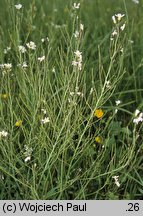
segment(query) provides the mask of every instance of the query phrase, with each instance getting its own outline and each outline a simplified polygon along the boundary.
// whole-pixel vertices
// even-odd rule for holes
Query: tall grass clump
[[[0,72],[1,76],[0,83],[0,199],[131,199],[142,199],[143,187],[142,173],[143,151],[142,126],[143,118],[142,85],[143,87],[142,70],[143,62],[142,55],[143,51],[142,44],[143,25],[142,13],[143,5],[142,1],[116,1],[93,0],[76,2],[63,0],[51,0],[47,1],[33,0],[23,0],[18,5],[16,1],[1,0],[0,17]]]

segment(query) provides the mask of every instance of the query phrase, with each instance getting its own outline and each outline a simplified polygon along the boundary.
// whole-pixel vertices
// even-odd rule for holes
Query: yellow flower
[[[94,113],[94,116],[98,118],[101,118],[102,117],[104,113],[103,113],[102,109],[96,109]]]
[[[16,121],[15,125],[16,127],[20,127],[22,124],[22,120],[17,120],[19,121]]]
[[[1,98],[5,100],[8,98],[8,94],[4,93],[6,94],[1,94]]]
[[[98,143],[102,143],[102,138],[98,136],[96,138],[95,136],[95,141]]]

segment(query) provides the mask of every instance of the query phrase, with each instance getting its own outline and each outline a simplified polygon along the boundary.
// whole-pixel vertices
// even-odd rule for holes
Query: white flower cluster
[[[41,62],[45,60],[45,56],[41,56],[43,57],[38,57],[38,61]]]
[[[117,107],[122,103],[121,100],[116,100],[118,101],[115,101]],[[115,115],[118,111],[118,110],[116,107],[115,111]]]
[[[50,118],[46,116],[45,117],[41,119],[41,124],[45,124],[50,122]],[[47,113],[46,109],[42,108],[41,111],[45,116]]]
[[[4,49],[4,54],[7,54],[11,49],[11,47],[6,47],[8,48]]]
[[[135,4],[139,4],[139,0],[132,0]]]
[[[36,48],[36,44],[32,41],[31,41],[25,45],[30,49],[33,50],[37,49]]]
[[[24,69],[26,69],[28,66],[26,62],[24,62],[21,64],[16,65],[19,66],[23,68]]]
[[[3,63],[5,64],[0,64],[0,69],[2,69],[3,73],[3,75],[7,72],[11,71],[12,68],[12,64],[10,63]]]
[[[80,23],[79,31],[77,30],[75,31],[74,36],[76,39],[80,38],[84,29],[84,25]]]
[[[133,119],[133,123],[136,124],[140,123],[138,122],[143,122],[143,113],[141,112],[137,109],[136,108],[135,114],[135,118]]]
[[[47,42],[49,42],[49,38],[47,36],[46,38],[42,38],[41,41],[42,43]]]
[[[119,33],[120,29],[122,32],[125,28],[126,24],[124,22],[124,24],[119,26],[115,24],[119,24],[122,19],[125,15],[126,14],[117,13],[119,14],[116,14],[112,16],[112,20],[113,22],[116,26],[112,33],[111,34],[110,40],[112,40],[110,41],[114,40],[114,36],[115,38]]]
[[[0,138],[4,138],[8,136],[8,132],[7,132],[3,130],[4,131],[0,131]]]
[[[31,156],[33,149],[29,147],[26,145],[24,146],[25,150],[24,154],[25,156],[25,160],[23,161],[27,162],[31,160]]]
[[[75,106],[77,104],[74,100],[73,96],[74,97],[76,95],[82,98],[84,97],[82,96],[84,96],[82,92],[79,91],[79,87],[76,87],[75,91],[73,91],[69,92],[70,97],[68,98],[68,102],[71,103],[73,103]]]
[[[121,105],[121,100],[117,100],[118,101],[115,101],[117,107],[120,103]]]
[[[24,53],[26,52],[26,48],[24,46],[20,45],[19,47],[18,45],[19,51],[19,52]]]
[[[73,53],[75,54],[75,58],[73,62],[72,60],[72,64],[73,66],[79,68],[77,69],[81,71],[82,69],[82,52],[81,52],[78,50],[77,50]]]
[[[23,7],[22,6],[21,4],[17,4],[16,6],[15,4],[15,8],[18,10],[19,10]]]

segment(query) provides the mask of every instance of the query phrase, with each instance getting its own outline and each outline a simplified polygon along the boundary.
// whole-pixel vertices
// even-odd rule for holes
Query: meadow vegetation
[[[143,199],[143,194],[143,114],[143,8],[143,1],[123,0],[83,0],[76,2],[69,0],[22,0],[18,2],[9,0],[0,0],[0,85],[0,199],[121,199]]]

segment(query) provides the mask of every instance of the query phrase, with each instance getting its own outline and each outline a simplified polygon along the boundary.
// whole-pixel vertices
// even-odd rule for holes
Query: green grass
[[[142,76],[143,64],[143,17],[142,13],[143,7],[143,0],[138,5],[130,0],[125,1],[103,0],[80,0],[81,5],[79,9],[73,10],[74,1],[58,0],[41,1],[37,0],[21,0],[22,7],[19,11],[15,7],[18,1],[0,0],[0,64],[12,63],[11,70],[0,69],[0,132],[4,130],[9,134],[4,138],[1,134],[0,143],[0,199],[104,199],[143,199],[143,194],[143,154],[142,121],[137,124],[133,123],[136,108],[143,112],[143,80]],[[82,54],[82,71],[72,65],[72,61],[77,60],[74,53],[78,49]],[[111,17],[118,13],[125,14],[121,21],[114,24]],[[98,109],[102,109],[104,114],[101,118],[95,117],[94,112]],[[27,45],[31,40],[37,45],[35,50],[28,49]],[[27,50],[24,54],[18,50],[18,45],[23,45]],[[115,183],[114,176],[119,176],[120,188]],[[113,30],[118,30],[112,42],[110,38]],[[77,40],[74,35],[77,29],[81,34]],[[40,120],[49,117],[49,122],[42,124]],[[121,32],[120,27],[126,22],[126,28]],[[41,62],[37,58],[45,55],[45,60]],[[20,64],[27,63],[28,67],[23,69]],[[12,48],[4,54],[5,47]],[[81,22],[84,26],[84,31],[80,30]],[[15,126],[17,121],[22,121],[21,125]],[[117,106],[115,102],[121,99],[121,103]],[[40,42],[43,37],[45,42]],[[46,110],[45,114],[41,109]]]

